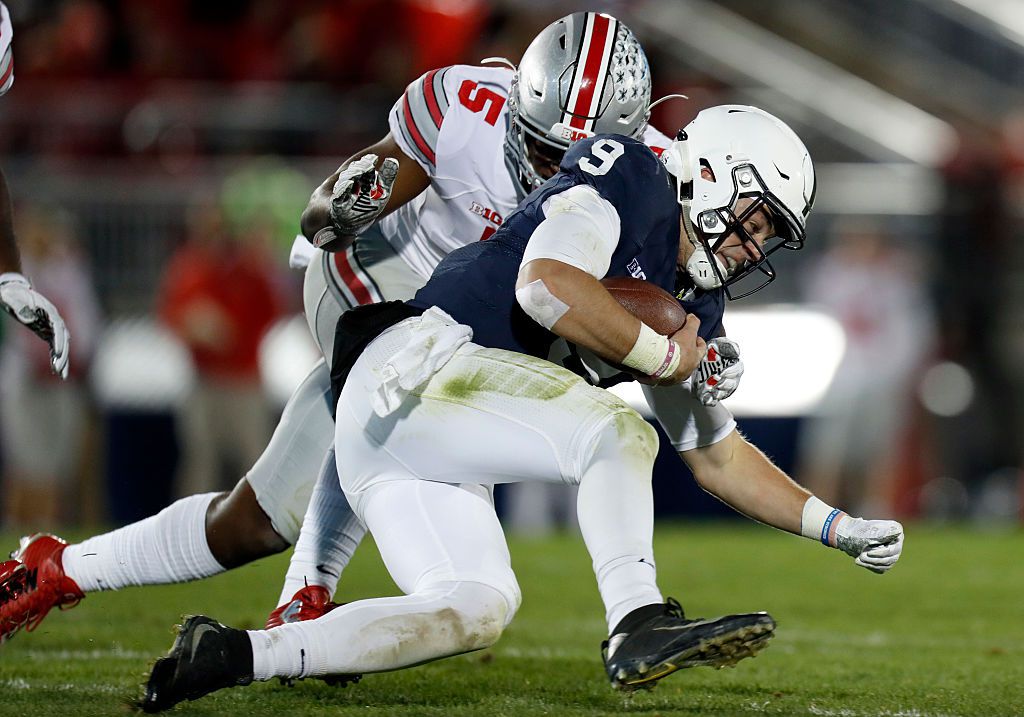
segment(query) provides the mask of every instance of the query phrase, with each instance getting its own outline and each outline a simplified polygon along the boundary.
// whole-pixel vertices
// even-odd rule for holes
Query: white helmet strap
[[[696,228],[691,220],[691,208],[693,196],[693,175],[686,131],[680,130],[672,146],[671,169],[676,179],[677,193],[677,200],[681,208],[681,221],[688,239],[694,248],[687,262],[687,272],[698,288],[705,290],[713,290],[723,285],[720,277],[726,275],[726,269],[717,256],[709,253],[705,244],[698,238]],[[711,265],[712,261],[717,264],[718,272]]]
[[[688,238],[693,246],[699,249],[702,245],[696,234],[696,230],[690,218],[690,214],[693,195],[693,177],[688,145],[688,137],[684,130],[680,130],[672,147],[673,154],[671,170],[676,179],[677,193],[677,200],[682,210],[683,225]]]

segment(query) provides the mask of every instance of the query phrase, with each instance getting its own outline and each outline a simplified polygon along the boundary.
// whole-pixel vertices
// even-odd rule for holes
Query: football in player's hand
[[[660,334],[670,336],[680,329],[686,321],[687,314],[675,297],[655,284],[643,280],[626,277],[610,277],[600,282],[624,308]]]

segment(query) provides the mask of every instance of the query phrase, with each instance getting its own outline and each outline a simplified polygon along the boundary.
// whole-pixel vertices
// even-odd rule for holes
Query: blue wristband
[[[837,515],[843,511],[837,509],[833,509],[824,522],[820,538],[822,544],[831,547],[828,538],[831,526]]]

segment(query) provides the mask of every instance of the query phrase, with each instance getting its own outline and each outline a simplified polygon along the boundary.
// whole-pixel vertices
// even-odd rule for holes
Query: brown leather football
[[[610,277],[600,282],[624,308],[660,334],[670,336],[680,329],[686,321],[686,313],[675,297],[655,284],[643,280],[626,277]]]

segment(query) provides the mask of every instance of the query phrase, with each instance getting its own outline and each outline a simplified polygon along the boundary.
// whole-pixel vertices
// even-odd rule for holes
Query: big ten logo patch
[[[553,125],[550,131],[551,135],[559,137],[572,143],[585,138],[593,136],[594,132],[581,129],[577,129],[564,124],[560,122]]]
[[[474,201],[471,203],[470,212],[482,217],[494,226],[486,226],[480,238],[481,241],[488,239],[497,229],[503,222],[503,217],[497,212]]]

